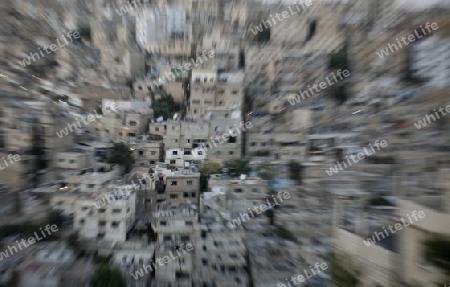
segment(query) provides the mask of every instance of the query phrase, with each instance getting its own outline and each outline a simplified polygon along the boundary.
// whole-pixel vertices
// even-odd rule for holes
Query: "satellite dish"
[[[173,116],[173,120],[176,120],[178,117],[178,113],[175,113]]]
[[[160,118],[159,116],[156,120],[157,123],[159,123],[163,122],[163,117],[161,116]]]

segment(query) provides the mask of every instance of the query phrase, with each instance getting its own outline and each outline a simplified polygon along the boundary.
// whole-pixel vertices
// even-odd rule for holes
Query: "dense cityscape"
[[[450,0],[16,0],[0,0],[0,54],[0,287],[413,287],[450,286],[450,115],[450,11]]]

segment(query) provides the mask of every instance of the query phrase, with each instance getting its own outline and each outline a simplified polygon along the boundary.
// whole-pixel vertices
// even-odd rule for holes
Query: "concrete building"
[[[186,10],[180,7],[173,7],[165,6],[161,8],[153,7],[147,7],[137,13],[136,24],[136,41],[143,50],[152,51],[159,46],[158,44],[171,37],[179,37],[184,38],[186,26]]]
[[[426,80],[428,86],[436,88],[443,88],[447,86],[450,76],[450,66],[449,55],[450,51],[448,37],[443,37],[441,33],[438,33],[432,36],[421,39],[412,45],[412,68],[414,76]],[[434,49],[433,53],[438,56],[431,58],[427,56]]]
[[[55,167],[59,169],[72,170],[80,170],[91,167],[90,159],[88,154],[79,152],[80,151],[75,150],[74,151],[60,152],[56,154]]]
[[[209,130],[209,122],[200,120],[198,121],[167,121],[164,125],[165,132],[164,137],[164,141],[166,149],[184,149],[188,150],[203,146],[208,142]],[[160,130],[154,133],[161,132],[159,127]]]
[[[239,217],[241,212],[248,212],[247,208],[252,208],[255,206],[259,206],[265,203],[265,200],[269,195],[267,186],[264,181],[259,178],[252,178],[254,177],[245,178],[245,176],[241,176],[241,179],[227,179],[223,178],[219,175],[211,175],[208,185],[211,191],[211,192],[220,191],[218,195],[225,194],[225,204],[219,204],[218,208],[225,207],[225,210],[229,212],[230,218]]]
[[[129,186],[129,188],[113,188],[112,191],[103,192],[89,196],[77,198],[75,203],[74,222],[74,229],[79,230],[81,237],[92,240],[103,240],[115,242],[125,242],[127,233],[135,223],[136,191],[135,187]]]
[[[155,164],[164,160],[164,145],[162,141],[149,141],[151,142],[144,141],[140,142],[135,140],[134,143],[129,146],[133,149],[134,157],[137,162],[148,162],[151,164]]]
[[[198,166],[206,159],[207,155],[207,149],[200,147],[201,148],[196,148],[190,149],[192,148],[178,149],[167,149],[165,157],[165,163],[171,166],[182,168],[188,167],[192,165],[196,165]]]

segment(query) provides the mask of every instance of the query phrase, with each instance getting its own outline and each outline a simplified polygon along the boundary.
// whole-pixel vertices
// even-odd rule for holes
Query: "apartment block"
[[[16,188],[25,189],[34,187],[37,183],[36,172],[36,156],[24,154],[20,154],[20,161],[13,161],[12,165],[10,161],[7,161],[8,155],[14,155],[18,153],[5,151],[0,152],[0,157],[9,163],[7,167],[2,159],[2,164],[3,169],[0,174],[0,183],[4,184],[11,188]]]
[[[165,132],[164,137],[164,141],[166,149],[183,149],[187,151],[191,150],[195,148],[204,146],[209,140],[209,123],[206,121],[202,121],[167,121],[164,125]]]
[[[55,168],[67,170],[68,169],[76,170],[80,170],[91,167],[90,162],[89,155],[85,153],[77,152],[75,149],[74,151],[60,152],[56,154],[56,161]]]
[[[164,145],[162,141],[152,141],[148,142],[142,141],[143,142],[134,141],[135,144],[130,145],[133,150],[134,157],[137,162],[143,161],[147,161],[151,164],[154,164],[163,160],[164,156]]]
[[[167,207],[174,206],[178,206],[184,204],[191,204],[198,205],[199,199],[199,187],[200,173],[194,172],[189,169],[170,170],[158,167],[154,169],[154,176],[156,180],[151,182],[151,189],[155,192],[150,196],[154,197],[151,202],[161,203],[159,204],[165,203]]]
[[[204,284],[211,287],[211,284],[218,284],[229,287],[236,286],[249,286],[249,275],[246,269],[247,268],[246,249],[244,239],[244,235],[242,231],[231,231],[223,229],[219,230],[203,231],[201,236],[195,244],[195,261],[193,265],[197,267],[194,271],[193,281],[200,285]]]
[[[96,240],[101,240],[121,242],[126,241],[127,233],[135,223],[135,218],[136,190],[130,186],[130,188],[122,188],[90,195],[78,198],[75,203],[74,222],[74,229],[79,230],[82,237],[87,239]]]
[[[219,175],[211,175],[208,186],[212,192],[218,189],[225,193],[226,207],[226,211],[229,212],[231,218],[239,217],[241,212],[248,212],[247,208],[252,208],[255,206],[259,206],[266,203],[265,199],[268,198],[269,193],[268,188],[264,181],[259,178],[241,176],[241,179],[226,179]]]
[[[165,157],[165,163],[171,166],[182,168],[188,167],[192,165],[199,165],[206,159],[207,155],[207,149],[202,147],[198,148],[190,149],[192,148],[178,149],[167,149]]]

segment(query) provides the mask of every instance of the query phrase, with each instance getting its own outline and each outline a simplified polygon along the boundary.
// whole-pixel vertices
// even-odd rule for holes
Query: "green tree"
[[[293,160],[292,159],[289,163],[289,176],[290,180],[296,181],[300,183],[302,183],[302,167],[300,164]]]
[[[174,101],[173,97],[169,94],[165,94],[156,100],[154,95],[150,96],[152,97],[152,104],[151,108],[152,108],[154,113],[154,117],[157,118],[162,116],[164,119],[168,119],[173,117],[174,114],[180,110],[180,105]]]
[[[336,52],[330,54],[329,59],[329,68],[332,69],[340,69],[345,70],[343,69],[348,69],[349,65],[348,61],[347,46],[348,45],[344,45],[344,47],[340,50]]]
[[[112,255],[106,256],[107,257],[103,256],[100,256],[102,255],[95,254],[94,257],[94,263],[99,264],[109,264],[110,260],[111,262]]]
[[[347,101],[348,97],[348,95],[346,85],[341,83],[331,87],[330,88],[331,97],[337,102],[339,106],[340,106]]]
[[[66,238],[66,244],[70,247],[76,252],[79,252],[80,250],[81,245],[80,244],[78,232],[75,232],[71,234]]]
[[[431,237],[424,241],[425,254],[425,258],[434,265],[442,270],[446,275],[450,277],[450,237],[448,236],[434,235],[436,236]]]
[[[334,253],[331,259],[331,266],[330,271],[333,284],[337,287],[355,287],[360,286],[362,273],[358,266],[358,264],[351,259],[348,255],[342,254],[338,254]]]
[[[244,160],[238,159],[234,159],[226,162],[224,166],[226,168],[228,168],[230,176],[238,176],[242,174],[246,174],[247,175],[250,173],[251,169],[249,165],[250,160],[246,159],[242,159]]]
[[[125,171],[130,171],[131,167],[134,162],[134,158],[133,157],[132,152],[129,147],[129,146],[123,143],[115,143],[113,147],[112,155],[106,160],[108,163],[121,165],[121,166],[125,167]]]
[[[208,180],[211,174],[217,174],[221,173],[221,165],[215,162],[206,162],[204,163],[203,163],[200,169],[200,191],[204,191],[208,190]]]
[[[97,114],[102,115],[103,113],[102,107],[100,106],[99,105],[96,109]]]
[[[258,42],[267,42],[269,41],[271,36],[271,32],[270,27],[268,28],[263,27],[263,31],[258,33],[256,37]]]
[[[57,225],[58,229],[60,229],[63,223],[64,217],[63,219],[62,211],[60,210],[51,210],[48,215],[48,221],[50,225],[54,224]]]
[[[276,177],[277,173],[277,171],[276,167],[269,162],[262,162],[264,163],[260,163],[256,168],[256,171],[261,178],[265,180],[272,180]]]
[[[42,143],[42,139],[40,135],[35,131],[33,134],[32,139],[32,145],[31,149],[26,153],[28,154],[37,156],[36,157],[36,164],[35,168],[36,172],[42,169],[46,169],[47,163],[45,157],[45,150]]]
[[[116,268],[112,268],[107,264],[102,264],[98,266],[94,272],[92,279],[93,287],[126,287],[126,282],[124,279],[120,270]]]

